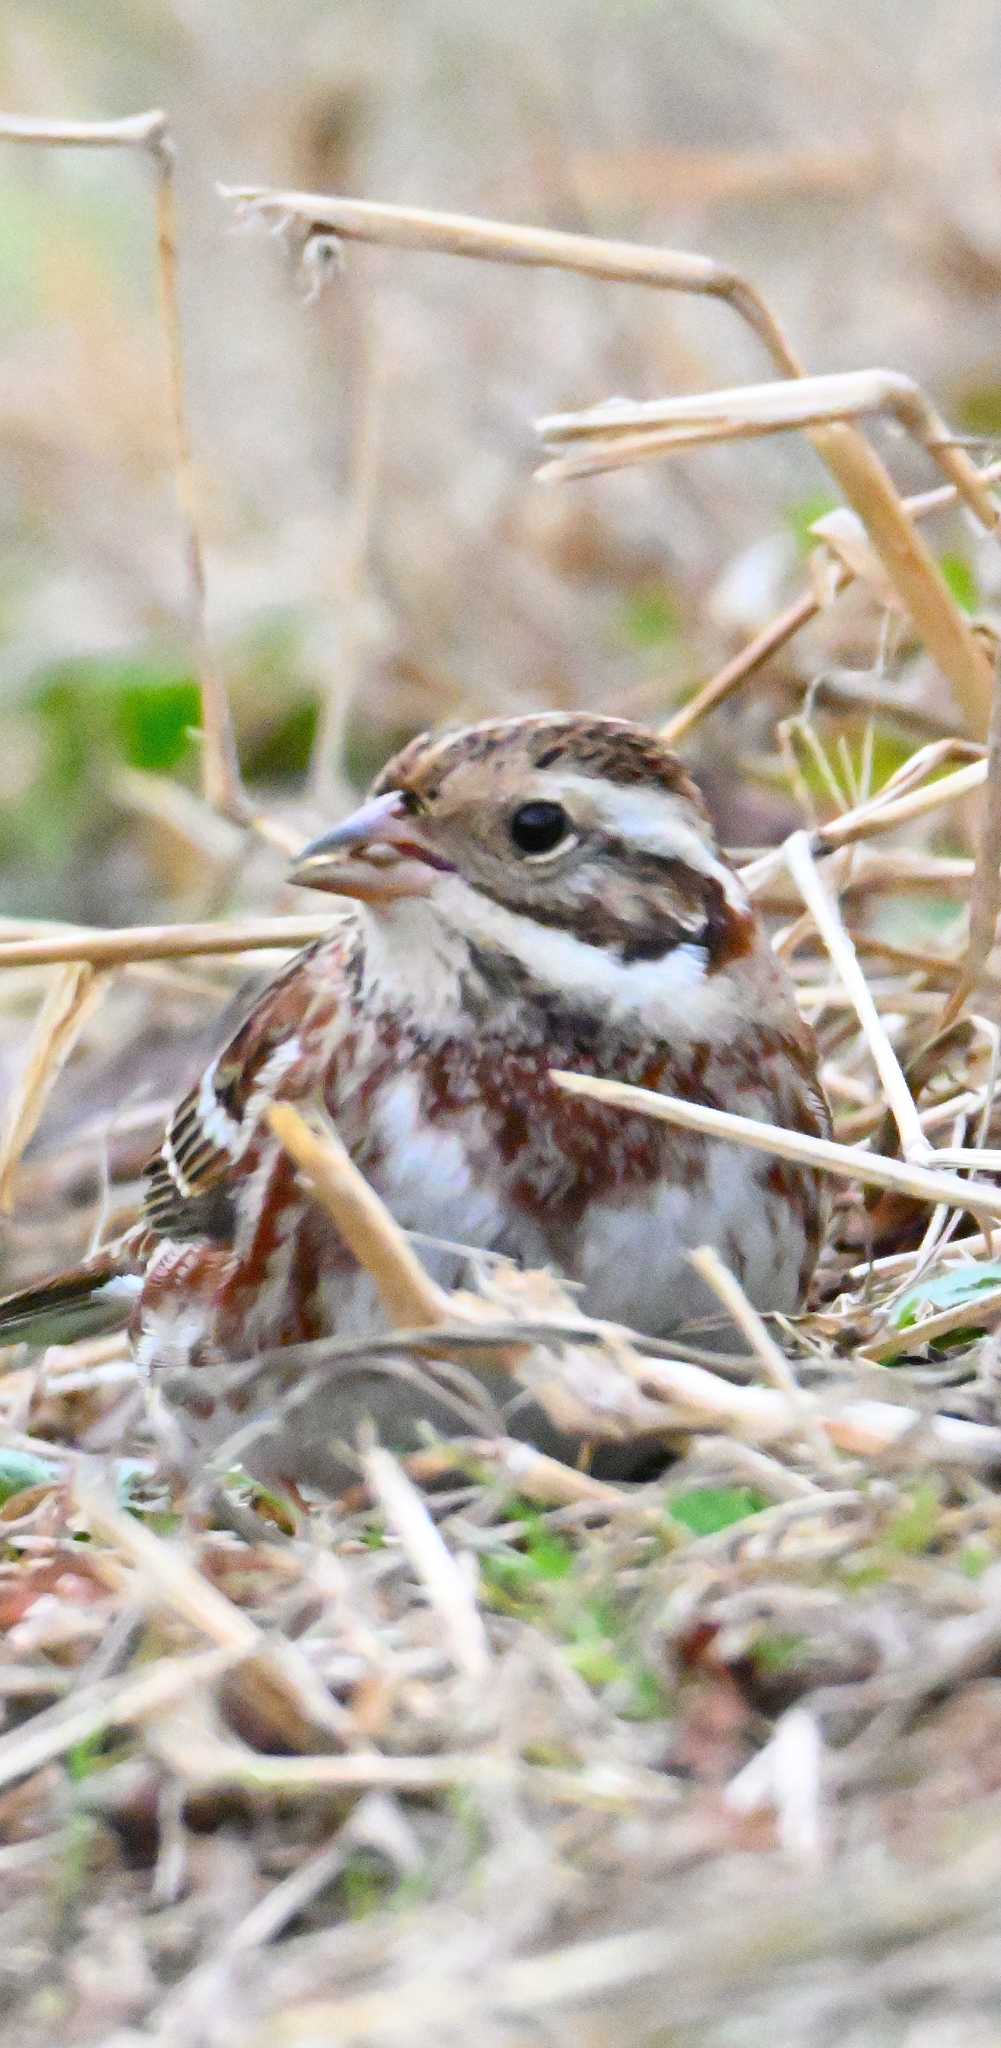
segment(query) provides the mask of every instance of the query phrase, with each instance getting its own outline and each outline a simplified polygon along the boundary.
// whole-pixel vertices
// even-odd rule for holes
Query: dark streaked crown
[[[519,758],[536,771],[559,767],[583,772],[623,787],[654,784],[692,804],[703,818],[707,815],[703,797],[683,765],[652,730],[616,717],[555,712],[481,723],[441,733],[426,731],[416,736],[386,764],[373,785],[373,794],[403,788],[430,801],[453,767],[505,756]]]

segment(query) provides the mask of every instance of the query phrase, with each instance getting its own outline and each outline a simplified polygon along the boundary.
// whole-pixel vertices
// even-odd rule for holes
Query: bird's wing
[[[334,933],[298,955],[270,984],[239,1028],[172,1112],[160,1149],[146,1169],[145,1224],[158,1235],[177,1237],[207,1235],[226,1240],[231,1227],[231,1185],[267,1106],[280,1096],[299,1095],[318,1085],[355,1002],[363,940],[357,922],[348,919]]]

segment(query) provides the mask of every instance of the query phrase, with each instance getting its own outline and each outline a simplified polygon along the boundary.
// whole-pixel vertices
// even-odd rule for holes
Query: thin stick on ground
[[[100,1681],[0,1737],[0,1787],[24,1778],[110,1727],[124,1728],[154,1717],[201,1686],[215,1682],[237,1658],[234,1649],[215,1649],[174,1657],[162,1657],[137,1672]]]
[[[788,1400],[791,1415],[800,1425],[822,1465],[830,1469],[832,1462],[830,1449],[810,1403],[797,1383],[789,1362],[732,1272],[726,1267],[713,1247],[705,1245],[689,1254],[690,1262],[730,1316],[761,1364],[766,1377]]]
[[[544,1507],[587,1506],[610,1517],[644,1518],[646,1511],[636,1496],[537,1449],[533,1445],[510,1436],[491,1438],[459,1438],[429,1450],[412,1453],[404,1460],[404,1469],[419,1484],[431,1484],[464,1469],[484,1468],[490,1475],[524,1497]],[[660,1520],[660,1508],[655,1506],[654,1515]]]
[[[890,1330],[885,1336],[866,1342],[859,1356],[877,1363],[886,1363],[917,1347],[927,1344],[957,1329],[968,1328],[973,1319],[978,1329],[993,1327],[1001,1313],[1001,1288],[986,1288],[977,1292],[974,1301],[969,1300],[896,1330]],[[920,1294],[921,1289],[918,1281],[916,1292]]]
[[[119,1507],[99,1481],[91,1478],[82,1464],[77,1467],[73,1484],[75,1506],[91,1531],[108,1546],[94,1556],[112,1584],[121,1584],[123,1560],[131,1567],[127,1589],[138,1605],[151,1613],[163,1612],[176,1615],[241,1664],[235,1682],[261,1721],[268,1721],[275,1739],[291,1749],[312,1749],[319,1737],[341,1732],[338,1711],[298,1645],[282,1637],[273,1643],[255,1621],[205,1576],[180,1544],[167,1541]]]
[[[803,1417],[792,1412],[786,1392],[754,1385],[736,1385],[682,1360],[643,1360],[643,1381],[651,1396],[655,1391],[671,1415],[664,1423],[665,1431],[711,1426],[763,1445],[803,1435]],[[945,1414],[924,1415],[916,1409],[874,1399],[855,1399],[827,1407],[820,1398],[812,1403],[813,1419],[835,1448],[863,1456],[878,1456],[892,1449],[919,1428],[927,1431],[927,1446],[937,1462],[989,1469],[1001,1454],[1001,1428]]]
[[[265,1638],[256,1624],[196,1569],[193,1563],[176,1544],[169,1543],[118,1507],[102,1486],[79,1469],[74,1484],[75,1506],[91,1532],[109,1545],[117,1569],[120,1560],[126,1560],[134,1568],[142,1596],[154,1606],[174,1613],[221,1649],[245,1657],[263,1649]]]
[[[362,1471],[374,1501],[382,1508],[388,1523],[398,1537],[441,1623],[443,1636],[457,1669],[477,1684],[486,1677],[491,1663],[485,1628],[477,1606],[474,1587],[448,1549],[407,1473],[387,1450],[375,1444],[362,1454]]]

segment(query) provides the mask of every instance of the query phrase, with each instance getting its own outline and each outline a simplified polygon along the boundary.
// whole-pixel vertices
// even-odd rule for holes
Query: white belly
[[[681,1325],[720,1315],[720,1305],[698,1277],[688,1258],[689,1252],[709,1243],[733,1271],[753,1304],[761,1310],[791,1312],[798,1306],[804,1236],[786,1204],[762,1186],[758,1162],[742,1149],[721,1145],[710,1148],[706,1171],[697,1186],[656,1184],[628,1205],[593,1204],[580,1230],[578,1277],[584,1284],[583,1307],[597,1318],[620,1321],[650,1335],[667,1335]]]

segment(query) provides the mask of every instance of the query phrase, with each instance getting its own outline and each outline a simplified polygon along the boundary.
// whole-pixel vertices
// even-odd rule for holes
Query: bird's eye
[[[517,850],[527,856],[540,856],[554,851],[567,834],[570,822],[564,808],[556,802],[540,800],[525,803],[512,815],[509,826],[511,838]]]

